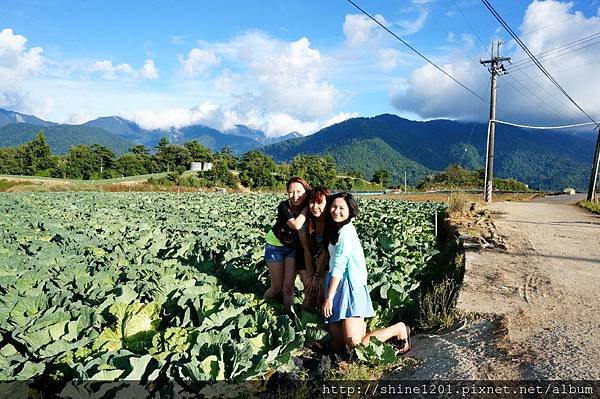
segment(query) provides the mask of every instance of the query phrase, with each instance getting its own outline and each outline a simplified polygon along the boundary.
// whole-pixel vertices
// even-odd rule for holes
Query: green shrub
[[[578,202],[578,205],[593,212],[593,213],[600,214],[600,201],[591,201],[583,200]]]
[[[447,328],[453,325],[457,318],[458,314],[456,307],[459,291],[459,285],[453,279],[447,278],[438,283],[433,285],[432,289],[420,296],[420,315],[419,324],[422,329],[430,331]]]

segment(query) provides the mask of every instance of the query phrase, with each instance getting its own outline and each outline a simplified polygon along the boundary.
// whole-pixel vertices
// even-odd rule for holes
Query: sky
[[[276,137],[294,131],[309,135],[326,126],[351,118],[389,113],[415,120],[442,118],[485,121],[490,107],[482,100],[452,81],[368,18],[346,0],[236,0],[222,1],[94,0],[3,0],[0,4],[0,108],[30,114],[55,122],[77,124],[99,117],[115,115],[130,119],[147,129],[177,127],[200,123],[223,131],[242,123]],[[509,73],[498,78],[498,118],[517,123],[545,125],[590,122],[540,73],[479,0],[355,0],[359,6],[483,99],[488,99],[490,74],[478,61],[489,58],[491,41],[502,40],[501,55],[512,58],[513,66],[506,65]],[[549,1],[491,0],[493,6],[525,43],[572,98],[595,120],[600,120],[600,0]]]

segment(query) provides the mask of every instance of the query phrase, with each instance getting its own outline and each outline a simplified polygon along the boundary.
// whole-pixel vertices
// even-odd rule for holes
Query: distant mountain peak
[[[35,116],[7,110],[0,108],[0,127],[6,126],[6,125],[14,123],[28,123],[33,125],[42,126],[50,126],[55,125],[55,123],[43,120]]]

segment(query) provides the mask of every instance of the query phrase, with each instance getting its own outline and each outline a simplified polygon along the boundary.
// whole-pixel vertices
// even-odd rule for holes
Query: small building
[[[212,169],[212,163],[210,162],[191,162],[190,166],[190,170],[193,171],[207,171]]]

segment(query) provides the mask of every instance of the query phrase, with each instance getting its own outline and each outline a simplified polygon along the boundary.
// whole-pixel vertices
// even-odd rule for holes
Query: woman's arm
[[[295,230],[299,230],[303,226],[306,221],[306,216],[308,212],[308,208],[304,207],[300,214],[297,217],[288,219],[287,222],[287,226]]]
[[[336,277],[332,277],[328,288],[322,308],[322,312],[324,317],[328,318],[332,315],[333,301],[334,296],[340,281],[340,278]]]
[[[348,262],[349,256],[352,250],[352,236],[348,234],[352,232],[350,231],[348,225],[346,225],[340,229],[337,242],[335,246],[335,253],[334,253],[330,263],[330,272],[331,276],[341,278],[348,268]]]

